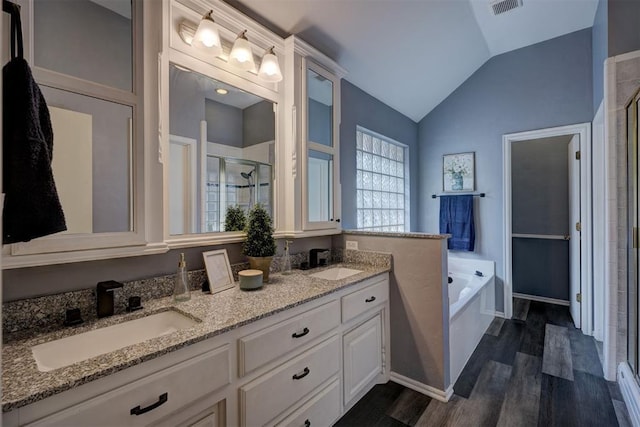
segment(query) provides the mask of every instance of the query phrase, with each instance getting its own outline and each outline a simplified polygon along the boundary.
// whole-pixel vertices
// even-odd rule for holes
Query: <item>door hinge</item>
[[[581,293],[577,293],[576,296],[576,301],[579,303],[581,303]]]
[[[575,156],[576,160],[580,160],[581,158],[581,153],[580,151],[576,151],[575,154]]]
[[[576,222],[575,227],[576,231],[581,232],[581,224],[580,222]]]

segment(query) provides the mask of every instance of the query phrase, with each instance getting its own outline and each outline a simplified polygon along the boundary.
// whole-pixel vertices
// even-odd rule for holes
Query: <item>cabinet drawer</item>
[[[338,301],[333,301],[298,316],[239,339],[239,375],[242,376],[270,362],[283,355],[288,354],[296,348],[315,339],[339,325],[340,310]]]
[[[72,425],[111,426],[141,426],[153,423],[200,398],[230,383],[230,360],[228,344],[222,347],[205,353],[139,380],[37,421],[28,426],[68,426]],[[137,411],[140,415],[132,413]]]
[[[342,321],[346,322],[356,317],[370,308],[388,300],[388,281],[386,278],[365,288],[342,297]]]
[[[333,336],[283,365],[240,388],[241,410],[241,424],[245,426],[252,426],[263,425],[293,405],[339,371],[340,367],[339,355],[340,355],[339,341],[337,336]]]
[[[337,420],[340,414],[340,394],[339,381],[336,380],[282,421],[276,425],[279,427],[307,427],[330,426]]]

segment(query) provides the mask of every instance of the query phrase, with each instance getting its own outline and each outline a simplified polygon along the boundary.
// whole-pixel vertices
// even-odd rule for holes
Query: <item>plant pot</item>
[[[265,257],[254,257],[248,256],[250,268],[260,270],[263,272],[263,282],[268,284],[269,279],[269,275],[270,267],[272,260],[273,256]]]

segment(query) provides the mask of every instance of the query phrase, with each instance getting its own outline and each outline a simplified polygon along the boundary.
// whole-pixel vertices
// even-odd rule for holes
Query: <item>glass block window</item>
[[[409,205],[408,150],[407,146],[361,127],[357,127],[356,173],[357,207],[357,228],[370,231],[395,232],[407,231],[409,220]]]

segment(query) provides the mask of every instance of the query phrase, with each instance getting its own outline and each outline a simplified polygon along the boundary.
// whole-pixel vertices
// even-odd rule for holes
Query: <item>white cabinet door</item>
[[[344,399],[346,405],[378,375],[382,372],[382,323],[381,314],[377,315],[344,335],[343,340],[344,374]]]

